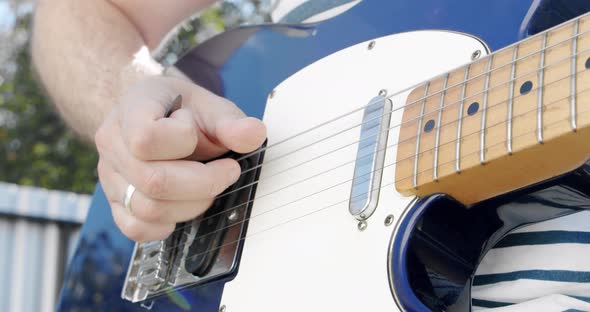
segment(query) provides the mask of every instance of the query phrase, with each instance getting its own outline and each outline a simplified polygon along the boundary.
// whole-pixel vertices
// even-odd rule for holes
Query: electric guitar
[[[590,15],[582,15],[590,9],[589,1],[528,0],[454,1],[363,1],[339,16],[320,23],[301,25],[264,25],[233,29],[198,46],[175,65],[191,80],[237,103],[249,115],[262,118],[268,129],[267,144],[251,154],[237,155],[243,174],[238,182],[219,196],[209,211],[195,220],[179,224],[167,240],[137,244],[125,238],[116,227],[99,184],[76,251],[68,269],[58,308],[63,311],[200,311],[204,312],[325,311],[471,311],[471,282],[482,258],[506,233],[522,225],[567,215],[587,208],[590,201],[590,172],[585,164],[590,155]]]

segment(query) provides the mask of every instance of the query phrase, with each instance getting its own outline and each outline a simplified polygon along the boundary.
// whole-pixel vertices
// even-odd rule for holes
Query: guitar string
[[[349,182],[353,181],[353,179],[349,179],[344,181],[307,195],[303,197],[265,211],[259,214],[251,216],[242,222],[247,221],[259,216],[285,207],[307,198],[320,194],[325,191],[329,190]],[[364,175],[363,176],[369,175],[376,171],[380,171],[385,169],[402,161],[413,158],[415,156],[410,156],[410,157],[393,162]],[[236,223],[229,226],[202,235],[199,237],[204,237],[235,225]],[[242,206],[252,203],[255,200],[249,200],[245,202],[233,207],[233,209],[238,209]],[[515,118],[520,117],[532,112],[536,112],[536,108],[515,116]],[[548,104],[546,106],[554,105],[565,99],[570,97],[568,96]],[[490,126],[492,127],[504,124],[508,120],[502,120]],[[399,182],[413,177],[413,174],[398,180]],[[456,143],[457,140],[452,140],[440,146]],[[479,131],[475,131],[465,136],[465,137],[473,135],[479,134]],[[433,168],[427,168],[424,170],[417,173],[421,174]],[[420,154],[427,153],[433,149],[422,151]],[[452,161],[438,165],[440,166],[450,163],[456,160],[452,160]],[[584,93],[590,89],[584,89],[580,94]],[[176,247],[176,245],[167,249],[166,250]],[[184,227],[177,230],[185,229],[187,226]],[[360,194],[361,195],[365,195],[369,192]],[[202,222],[207,219],[200,220],[199,222]],[[476,153],[480,150],[468,154]],[[459,158],[462,159],[468,156]],[[384,149],[390,148],[390,146]],[[259,200],[259,197],[255,198]],[[506,141],[500,142],[505,143]]]
[[[499,83],[486,89],[454,102],[448,103],[441,107],[438,107],[423,114],[404,121],[380,132],[352,142],[320,155],[301,163],[292,166],[265,178],[265,180],[305,164],[308,162],[335,152],[355,144],[363,142],[383,133],[384,131],[393,129],[415,121],[427,115],[443,110],[474,98],[504,86],[516,80],[520,79],[547,69],[553,66],[557,66],[568,60],[572,57],[576,57],[580,54],[590,51],[590,49],[586,49],[581,51],[570,57],[560,59],[553,63],[543,66],[538,69],[529,71],[506,82]],[[290,156],[294,153],[299,152],[318,143],[335,137],[346,132],[368,123],[382,118],[387,115],[390,115],[399,109],[392,109],[392,111],[384,113],[368,120],[339,131],[319,140],[300,147],[267,161],[246,169],[241,173],[244,174],[259,168],[263,166],[267,166],[271,163],[279,159]],[[219,199],[258,183],[253,181],[252,183],[245,185],[225,193],[216,196],[215,199]],[[415,139],[415,136],[408,139]],[[400,108],[409,106],[405,105]]]
[[[326,191],[350,182],[354,180],[354,178],[336,184],[281,205],[277,206],[258,214],[253,215],[246,219],[240,222],[242,223],[270,212],[286,207],[299,201],[319,194]],[[239,204],[227,210],[238,209],[244,205],[248,205],[259,199],[286,189],[292,185],[287,186]],[[416,157],[413,155],[404,159],[394,161],[394,162],[383,166],[364,175],[363,176],[369,175],[376,171],[381,171],[400,162]],[[201,238],[215,233],[240,223],[233,223],[231,225],[199,236]],[[536,107],[513,117],[512,119],[524,116],[529,113],[538,111]],[[545,105],[545,107],[554,105],[570,97],[567,96]],[[505,123],[509,120],[505,119],[489,126],[488,129]],[[475,132],[472,132],[460,138],[461,139],[472,135],[476,135],[480,133],[479,127]],[[173,234],[193,225],[189,224],[174,230]],[[412,178],[414,174],[400,179],[395,179],[397,182]],[[454,139],[441,145],[441,146],[456,143],[457,139]],[[434,149],[428,149],[419,153],[418,155],[428,153]],[[379,150],[386,150],[397,145],[396,143]],[[569,78],[569,76],[553,82],[554,84]],[[210,216],[199,221],[200,223],[213,217],[214,216]],[[431,168],[426,168],[426,170],[417,173],[420,174],[433,169]],[[589,89],[585,89],[577,94],[579,95],[586,92],[590,89]],[[493,106],[489,106],[488,109],[507,102],[505,101]],[[449,124],[459,121],[457,119],[448,123]],[[468,155],[481,152],[479,150],[469,154]],[[166,250],[177,247],[178,246],[171,246],[173,247],[166,248]],[[307,179],[296,183],[306,182]],[[454,159],[448,163],[454,162],[456,160]],[[367,192],[359,195],[359,196],[367,194]],[[447,163],[439,164],[439,166],[446,164]],[[459,158],[463,159],[468,156]],[[338,166],[341,167],[345,165],[345,164]],[[350,196],[350,200],[354,198]],[[217,213],[214,215],[218,215],[221,213]],[[500,143],[507,143],[504,141]]]
[[[359,142],[359,141],[355,141],[337,149],[317,156],[312,159],[281,171],[270,176],[265,177],[247,184],[236,189],[218,196],[216,199],[222,198],[228,195],[250,186],[257,184],[262,181],[268,180],[273,177],[288,171],[299,166],[309,163],[309,161],[319,158]],[[331,171],[356,161],[356,158],[348,162],[315,174],[302,180],[293,183],[285,187],[285,188],[290,187]],[[561,59],[557,62],[537,70],[529,72],[524,75],[514,78],[519,79],[530,74],[544,70],[548,67],[554,65],[558,65],[567,60],[580,54],[590,50],[590,49],[578,52],[576,55],[563,59]],[[203,219],[203,221],[213,218],[228,211],[235,209],[237,207],[230,207]],[[400,141],[385,148],[386,149],[415,140],[417,136],[413,136],[403,141]],[[386,132],[394,128],[401,126],[407,122],[404,122],[384,129],[375,135]],[[544,85],[545,88],[562,81],[571,77],[571,74],[556,81]],[[470,116],[465,116],[464,118],[453,120],[443,125],[438,125],[441,127],[472,117]],[[488,109],[507,103],[508,99],[488,106]],[[267,196],[279,191],[284,190],[284,188],[271,192],[257,197],[257,199]],[[463,101],[458,101],[443,107],[443,109],[452,105],[455,105]],[[191,225],[187,225],[185,226],[174,230],[174,232],[179,231]],[[513,96],[513,100],[527,95],[529,94]],[[413,154],[411,157],[397,161],[400,162],[415,157]],[[432,113],[441,110],[438,108],[428,113]],[[468,97],[469,98],[481,95],[481,93]],[[419,153],[419,155],[425,152],[433,151],[432,149]],[[531,93],[539,88],[535,88],[528,93]],[[479,128],[478,131],[469,135],[475,134],[479,133]],[[586,70],[583,70],[576,73],[581,73]],[[384,116],[390,113],[388,113],[381,115]],[[266,165],[265,161],[262,165]],[[411,119],[408,123],[413,121]]]
[[[546,47],[536,52],[530,53],[522,57],[503,65],[470,78],[462,82],[443,89],[424,97],[396,108],[386,114],[390,114],[404,108],[429,99],[442,94],[442,92],[466,84],[470,81],[480,78],[495,71],[499,70],[513,63],[538,54],[572,40],[577,37],[590,32],[590,30],[571,37],[567,39]],[[422,86],[425,82],[421,82],[420,84],[401,91],[394,94],[372,102],[365,106],[324,123],[306,130],[288,138],[272,144],[240,157],[237,161],[243,160],[261,153],[273,147],[299,137],[304,134],[312,131],[366,108],[367,107],[401,94],[414,88]],[[384,114],[344,129],[318,140],[297,148],[292,151],[285,153],[256,166],[247,169],[241,172],[241,175],[278,160],[334,137],[382,117],[386,115]],[[465,100],[485,93],[528,75],[558,64],[589,50],[587,49],[565,58],[558,60],[554,63],[548,64],[538,69],[527,72],[519,76],[491,87],[464,99]],[[407,121],[411,122],[440,109],[438,108]],[[236,189],[229,192],[218,195],[215,199],[219,199],[241,189]],[[462,100],[446,105],[442,108],[444,108],[461,103]],[[499,53],[497,52],[486,57],[491,57]],[[458,69],[463,69],[464,65]],[[369,137],[364,139],[371,139]]]
[[[265,151],[275,146],[288,142],[305,134],[358,112],[370,106],[399,95],[419,87],[423,86],[425,82],[432,81],[444,77],[447,73],[451,73],[461,69],[468,65],[480,62],[496,55],[505,50],[525,42],[530,42],[539,35],[537,35],[499,50],[483,58],[473,62],[459,66],[442,74],[438,75],[397,92],[380,99],[372,101],[365,105],[339,116],[312,127],[260,149],[244,155],[236,160],[239,161],[249,158]],[[466,83],[500,70],[515,63],[527,58],[551,49],[584,35],[590,33],[590,30],[582,32],[551,45],[542,48],[536,51],[510,61],[498,67],[482,73],[469,79],[442,89],[434,93],[418,99],[415,101],[398,108],[396,110],[402,109],[432,97],[437,96],[455,87],[461,86]],[[551,29],[545,32],[553,30]]]
[[[222,248],[239,242],[253,236],[267,232],[294,221],[296,221],[314,214],[345,203],[349,201],[349,198],[346,199],[309,212],[304,214],[273,225],[262,230],[249,234],[247,234],[239,239],[229,242],[203,252],[192,255],[189,257],[185,257],[185,261],[190,260],[205,254],[216,251]],[[569,120],[570,116],[565,117],[547,125],[549,127]],[[396,181],[394,181],[372,189],[370,190],[373,191],[394,185]],[[514,137],[517,138],[536,133],[536,128],[535,130],[524,133]],[[505,145],[506,140],[493,145],[489,148]],[[583,114],[590,113],[590,109],[578,112],[578,116]],[[471,153],[462,158],[470,157],[479,153],[479,151]],[[248,219],[232,224],[233,227],[249,220]],[[453,160],[442,164],[453,164],[455,160]],[[567,96],[560,99],[559,101],[569,98],[571,96]],[[584,92],[589,91],[590,88],[583,91]]]

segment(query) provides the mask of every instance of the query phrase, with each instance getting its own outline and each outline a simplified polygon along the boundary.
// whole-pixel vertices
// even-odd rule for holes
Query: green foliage
[[[17,55],[15,62],[17,69],[13,77],[0,86],[0,180],[8,182],[54,189],[67,190],[82,193],[92,193],[97,179],[96,171],[97,157],[93,147],[80,141],[76,135],[63,123],[33,78],[28,48],[24,47]]]

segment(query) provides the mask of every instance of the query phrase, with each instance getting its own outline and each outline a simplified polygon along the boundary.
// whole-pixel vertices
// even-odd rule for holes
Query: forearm
[[[130,84],[148,75],[157,75],[160,71],[157,66],[147,65],[143,62],[133,62],[134,56],[143,48],[146,56],[145,44],[141,34],[131,21],[116,7],[106,0],[68,0],[46,1],[40,0],[36,11],[32,47],[33,62],[44,86],[66,122],[85,138],[91,141],[97,128],[116,103],[120,94]]]

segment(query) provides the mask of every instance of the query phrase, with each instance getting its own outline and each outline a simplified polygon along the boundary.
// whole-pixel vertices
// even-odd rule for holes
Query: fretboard
[[[546,179],[575,168],[590,156],[590,149],[571,145],[584,143],[590,147],[590,136],[585,137],[590,120],[590,16],[586,15],[534,36],[425,83],[410,94],[405,107],[400,132],[396,171],[396,187],[401,193],[423,195],[441,192],[450,194],[464,203],[469,204]]]

